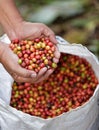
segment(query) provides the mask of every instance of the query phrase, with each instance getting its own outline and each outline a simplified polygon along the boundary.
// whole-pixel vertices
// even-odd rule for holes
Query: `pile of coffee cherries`
[[[46,119],[55,117],[65,112],[67,112],[80,106],[81,106],[88,101],[93,94],[96,87],[98,83],[97,77],[96,77],[94,72],[91,66],[87,60],[78,56],[69,54],[63,54],[62,52],[61,56],[59,64],[58,62],[58,66],[55,70],[54,73],[50,75],[50,77],[46,80],[42,82],[37,84],[23,83],[18,83],[14,82],[12,89],[12,94],[11,101],[10,105],[15,108],[19,110],[34,116],[37,116]]]
[[[16,55],[17,53],[18,58],[19,58],[18,62],[22,67],[27,69],[32,70],[38,73],[43,67],[47,67],[48,69],[51,68],[56,68],[57,66],[57,64],[53,62],[53,58],[56,56],[54,56],[55,48],[54,44],[48,39],[50,38],[44,37],[42,38],[37,38],[33,40],[19,40],[17,39],[12,41],[10,45],[10,47],[13,51]]]

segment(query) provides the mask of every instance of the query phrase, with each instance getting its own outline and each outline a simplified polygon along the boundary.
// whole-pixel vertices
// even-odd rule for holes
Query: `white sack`
[[[97,117],[98,113],[98,105],[97,101],[99,96],[99,84],[96,89],[93,96],[91,97],[89,101],[84,104],[84,105],[79,107],[74,110],[72,110],[69,112],[64,113],[61,115],[57,117],[50,119],[43,119],[39,117],[32,116],[30,115],[17,110],[8,105],[9,101],[10,103],[11,93],[11,88],[13,81],[13,80],[10,75],[6,72],[2,66],[0,64],[0,122],[1,130],[90,130],[91,127],[95,121]],[[57,36],[56,38],[60,44],[58,44],[59,51],[62,52],[77,55],[86,59],[92,64],[93,69],[95,72],[98,79],[99,81],[99,62],[95,56],[85,47],[79,44],[69,44],[61,38]],[[6,42],[9,43],[9,40],[6,35],[1,38],[1,39]]]

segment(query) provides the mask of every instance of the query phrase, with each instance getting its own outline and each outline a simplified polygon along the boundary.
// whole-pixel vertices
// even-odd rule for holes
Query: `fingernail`
[[[35,73],[31,74],[31,76],[32,78],[38,76],[36,75],[38,74]]]

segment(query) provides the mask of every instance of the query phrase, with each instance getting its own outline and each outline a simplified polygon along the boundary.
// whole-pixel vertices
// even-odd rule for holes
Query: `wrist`
[[[12,25],[11,26],[7,26],[7,28],[5,28],[5,31],[10,39],[11,40],[18,38],[19,38],[20,33],[19,29],[20,31],[22,20],[23,22],[23,19],[19,19],[21,18],[17,19],[17,21],[13,21]]]
[[[2,26],[4,31],[8,36],[10,39],[11,40],[16,39],[18,34],[18,31],[20,27],[21,22],[22,24],[23,19],[20,17],[16,18],[15,19],[15,20],[10,20],[9,18],[9,21],[7,21],[4,19],[0,20]],[[16,20],[16,19],[17,19],[18,20]],[[19,33],[20,33],[20,32],[19,31]]]
[[[5,32],[5,34],[6,32],[8,36],[11,40],[15,38],[16,38],[16,29],[17,27],[20,23],[21,21],[22,23],[23,19],[20,14],[20,13],[17,8],[13,0],[1,0],[0,3],[0,22]]]

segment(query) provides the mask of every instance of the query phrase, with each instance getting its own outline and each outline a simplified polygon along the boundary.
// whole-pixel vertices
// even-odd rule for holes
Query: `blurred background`
[[[19,9],[21,13],[24,18],[25,19],[32,22],[41,22],[49,26],[55,33],[55,34],[60,36],[67,40],[68,42],[73,43],[80,43],[84,45],[91,51],[99,58],[99,0],[15,0],[16,4]],[[0,35],[4,34],[3,33],[3,32],[0,26]]]

